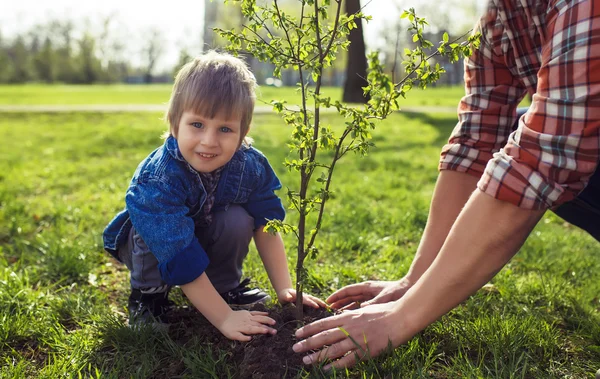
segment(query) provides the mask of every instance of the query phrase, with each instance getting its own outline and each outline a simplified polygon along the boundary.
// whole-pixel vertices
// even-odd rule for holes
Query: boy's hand
[[[274,325],[276,321],[267,316],[267,312],[241,310],[239,311],[231,311],[218,328],[224,336],[232,340],[245,341],[251,341],[251,334],[276,334],[276,330],[267,325]]]
[[[280,303],[288,303],[296,301],[296,291],[291,288],[286,288],[278,292],[277,296]],[[303,304],[310,306],[314,308],[319,308],[321,307],[326,308],[327,306],[325,302],[318,298],[309,294],[303,293]]]

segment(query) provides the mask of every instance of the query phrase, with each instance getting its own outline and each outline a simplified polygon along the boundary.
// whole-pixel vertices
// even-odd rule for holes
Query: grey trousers
[[[241,206],[233,205],[226,210],[215,212],[210,226],[196,229],[196,236],[208,255],[210,262],[205,272],[218,292],[223,293],[231,290],[239,285],[242,274],[242,268],[243,262],[248,252],[249,244],[253,236],[254,220]],[[127,244],[120,248],[119,253],[121,259],[130,271],[130,283],[132,288],[144,291],[153,289],[152,293],[167,291],[170,287],[162,280],[158,267],[158,262],[138,233],[132,228],[130,232]]]

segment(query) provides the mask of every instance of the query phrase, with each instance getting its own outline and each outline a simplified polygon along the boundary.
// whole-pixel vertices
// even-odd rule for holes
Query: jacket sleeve
[[[257,229],[266,224],[268,220],[274,220],[272,219],[283,220],[285,217],[285,211],[281,201],[274,191],[281,189],[282,186],[275,173],[264,155],[256,152],[257,160],[257,179],[256,184],[248,198],[248,202],[242,205],[246,210],[254,219],[254,227]]]
[[[191,217],[187,216],[189,210],[185,203],[185,194],[180,190],[161,181],[154,179],[149,179],[130,187],[125,198],[130,217],[133,225],[159,263],[158,267],[163,280],[170,285],[181,285],[191,282],[203,273],[209,264],[208,256],[195,235],[195,226]]]

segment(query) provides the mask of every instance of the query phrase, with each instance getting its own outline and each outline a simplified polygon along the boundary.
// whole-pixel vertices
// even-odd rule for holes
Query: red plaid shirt
[[[477,187],[489,195],[527,209],[542,209],[559,205],[574,198],[585,186],[598,165],[600,146],[600,0],[489,0],[488,10],[475,29],[482,33],[481,48],[465,61],[466,94],[458,106],[459,121],[442,151],[439,168],[464,172],[481,177]],[[518,129],[512,133],[512,127],[516,120],[516,108],[526,93],[532,94],[532,104],[527,113],[519,120]]]

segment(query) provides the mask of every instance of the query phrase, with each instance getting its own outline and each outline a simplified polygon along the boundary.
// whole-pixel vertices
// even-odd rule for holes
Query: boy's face
[[[206,173],[211,172],[225,165],[233,156],[240,144],[241,138],[241,119],[237,118],[225,119],[220,115],[212,119],[186,110],[182,115],[179,124],[177,134],[174,136],[177,140],[179,148],[184,158],[196,171]]]

